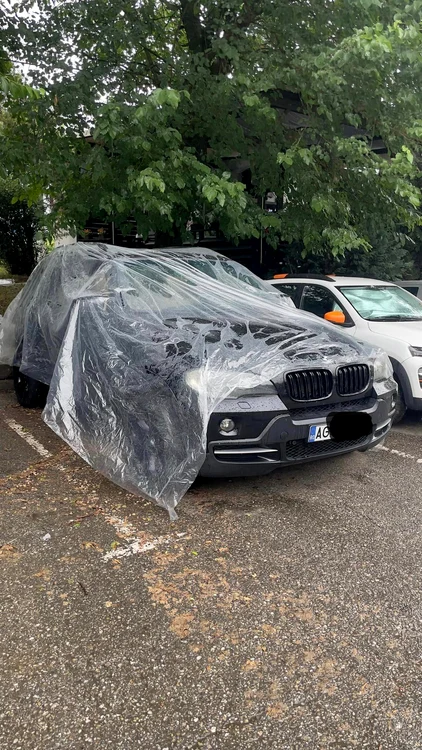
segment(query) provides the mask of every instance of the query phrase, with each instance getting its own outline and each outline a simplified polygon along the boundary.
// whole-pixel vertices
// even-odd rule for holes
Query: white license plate
[[[323,441],[331,439],[330,431],[327,425],[311,425],[309,429],[308,442],[313,443],[311,442],[316,442]]]

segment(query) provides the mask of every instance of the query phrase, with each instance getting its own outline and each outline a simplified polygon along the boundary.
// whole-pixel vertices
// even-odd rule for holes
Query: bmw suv
[[[147,252],[104,246],[78,245],[73,249],[59,248],[40,265],[6,314],[4,330],[0,335],[0,359],[14,366],[16,396],[23,407],[44,406],[50,384],[58,371],[64,385],[43,414],[46,422],[96,468],[133,491],[134,483],[130,462],[150,469],[156,485],[168,466],[171,452],[177,453],[171,466],[183,466],[195,440],[202,440],[199,407],[204,387],[203,364],[191,354],[202,339],[204,355],[210,362],[219,346],[220,375],[231,370],[246,337],[250,347],[271,352],[280,347],[280,374],[261,383],[236,361],[235,388],[207,414],[205,449],[199,456],[197,468],[203,476],[226,477],[266,474],[278,468],[374,447],[388,434],[395,407],[396,387],[388,357],[307,314],[296,310],[287,296],[281,305],[281,294],[241,265],[205,248],[179,248]],[[64,336],[69,336],[71,313],[79,298],[79,323],[72,323],[84,347],[83,358],[72,342],[63,347]],[[234,304],[224,306],[217,294],[242,302],[242,289],[255,312],[246,317]],[[308,348],[304,357],[299,346],[288,359],[282,350],[292,338]],[[61,414],[68,381],[75,391],[69,397],[70,416]],[[129,459],[123,460],[118,448],[123,436]],[[74,353],[64,368],[61,358],[65,349]],[[131,338],[141,325],[145,331],[142,340]],[[153,393],[156,407],[149,409],[148,393]],[[178,299],[178,287],[186,281],[183,295]],[[153,459],[148,453],[147,445],[156,446]],[[107,350],[109,362],[101,361],[101,352]],[[208,290],[214,279],[215,300]],[[160,349],[162,361],[151,361]],[[108,412],[113,412],[113,422],[106,421]],[[43,281],[50,272],[50,281],[43,288]],[[191,288],[195,304],[188,302]],[[207,301],[201,301],[201,284]],[[74,369],[65,379],[66,367]],[[321,340],[328,340],[329,346],[322,347]],[[96,366],[86,366],[92,358]]]

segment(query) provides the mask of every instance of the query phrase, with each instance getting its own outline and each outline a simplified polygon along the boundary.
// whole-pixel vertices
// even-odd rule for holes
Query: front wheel
[[[21,372],[18,367],[14,367],[14,388],[17,399],[20,405],[25,408],[43,408],[45,405],[48,392],[48,386],[28,376]]]
[[[405,402],[403,390],[397,378],[395,378],[396,382],[397,382],[398,390],[396,398],[396,407],[395,412],[393,418],[393,424],[399,423],[404,417],[407,410],[406,404]]]

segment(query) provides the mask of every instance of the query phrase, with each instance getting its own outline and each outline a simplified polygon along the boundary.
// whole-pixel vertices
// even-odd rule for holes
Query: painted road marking
[[[124,537],[124,544],[106,553],[103,557],[103,561],[107,562],[111,560],[127,557],[133,555],[145,553],[155,549],[156,547],[171,543],[185,536],[185,533],[178,533],[175,535],[161,536],[148,540],[142,539],[142,536],[131,523],[113,516],[106,515],[105,520],[112,525],[119,534]]]
[[[4,420],[8,427],[14,431],[34,449],[40,455],[44,458],[52,457],[53,454],[44,447],[27,429],[22,426],[12,419],[4,418]]]
[[[416,463],[421,464],[422,464],[422,458],[419,458],[411,454],[395,449],[391,449],[385,446],[380,446],[380,450],[387,452],[388,452],[392,455],[393,455],[406,459],[416,461]]]

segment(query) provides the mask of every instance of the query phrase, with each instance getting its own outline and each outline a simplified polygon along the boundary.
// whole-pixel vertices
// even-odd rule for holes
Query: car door
[[[323,319],[325,314],[329,312],[339,311],[344,313],[346,321],[342,326],[337,326],[340,328],[347,328],[347,333],[355,335],[355,324],[349,313],[335,292],[327,287],[316,283],[312,283],[304,286],[299,305],[300,309],[314,314]]]

